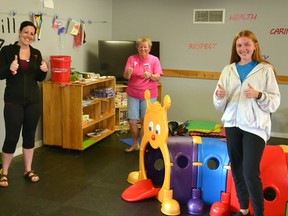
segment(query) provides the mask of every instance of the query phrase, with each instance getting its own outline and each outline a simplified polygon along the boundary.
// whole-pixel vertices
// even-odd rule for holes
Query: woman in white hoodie
[[[280,104],[280,94],[273,66],[269,62],[265,60],[261,54],[259,43],[254,33],[248,30],[244,30],[236,34],[233,41],[230,64],[224,67],[218,82],[213,96],[213,100],[216,110],[223,112],[221,120],[225,128],[227,141],[228,152],[231,164],[232,173],[240,206],[240,210],[235,216],[250,215],[249,208],[249,196],[251,200],[254,213],[254,216],[264,216],[264,198],[262,184],[260,177],[260,163],[265,145],[270,137],[271,129],[271,113],[275,112]]]

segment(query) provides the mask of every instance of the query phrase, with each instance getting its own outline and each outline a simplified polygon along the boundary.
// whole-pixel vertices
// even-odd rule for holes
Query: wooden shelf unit
[[[127,105],[123,105],[115,104],[115,129],[116,131],[121,130],[129,130],[129,123],[127,118],[124,117],[128,115],[127,114]],[[128,85],[120,84],[116,84],[116,91],[115,93],[117,96],[117,92],[126,92],[127,86]],[[158,96],[157,100],[161,103],[162,88],[162,84],[160,83],[158,83]],[[126,114],[124,114],[125,112]]]
[[[129,124],[127,118],[124,117],[127,116],[127,104],[121,104],[117,104],[117,94],[121,93],[126,92],[127,86],[128,85],[122,84],[116,84],[115,101],[115,129],[116,131],[121,130],[129,130]],[[127,103],[127,101],[125,102]]]
[[[62,85],[48,81],[43,82],[43,144],[46,145],[59,146],[66,149],[83,150],[115,132],[115,96],[105,98],[103,97],[97,98],[88,104],[83,104],[83,99],[88,97],[92,94],[89,91],[111,88],[115,94],[116,78],[107,78],[80,84],[74,83],[67,85]],[[105,131],[96,137],[88,137],[87,134],[95,131],[97,128]],[[83,121],[83,115],[89,115],[90,121]]]

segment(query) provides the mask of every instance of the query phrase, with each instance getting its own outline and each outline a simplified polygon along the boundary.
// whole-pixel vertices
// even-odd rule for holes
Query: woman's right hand
[[[224,98],[226,94],[226,92],[222,85],[220,84],[218,84],[218,88],[216,92],[216,96],[220,99]]]
[[[18,69],[19,68],[18,59],[17,55],[15,55],[15,58],[12,62],[10,66],[10,71],[12,72],[16,72]]]
[[[130,79],[132,72],[133,74],[133,69],[134,68],[130,67],[126,70],[127,76],[127,78]]]

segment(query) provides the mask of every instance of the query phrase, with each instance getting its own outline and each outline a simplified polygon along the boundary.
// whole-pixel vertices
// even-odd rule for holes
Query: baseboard
[[[20,147],[16,149],[14,155],[14,157],[22,154],[22,147]],[[42,145],[42,140],[38,141],[36,141],[35,144],[35,148],[41,147]]]
[[[272,132],[271,135],[271,137],[282,138],[287,138],[288,140],[288,133],[282,133]]]

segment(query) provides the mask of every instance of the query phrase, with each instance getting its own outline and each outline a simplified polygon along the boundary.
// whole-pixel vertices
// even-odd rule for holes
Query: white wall
[[[252,1],[248,0],[239,1],[233,0],[219,0],[215,1],[207,0],[156,0],[148,0],[144,1],[138,0],[131,1],[127,0],[115,0],[113,3],[113,19],[112,34],[114,40],[123,39],[137,39],[139,36],[146,35],[152,36],[152,40],[160,41],[160,54],[162,67],[165,69],[176,69],[220,72],[225,65],[229,63],[231,50],[232,41],[235,34],[242,29],[249,29],[256,33],[262,50],[262,54],[269,55],[268,59],[276,68],[278,75],[288,75],[288,68],[287,53],[288,45],[287,41],[288,33],[288,29],[286,34],[270,34],[270,30],[274,28],[287,28],[287,12],[288,2],[285,0],[278,0],[276,5],[272,0],[256,0]],[[173,104],[168,112],[168,119],[182,122],[188,120],[208,120],[220,122],[221,113],[215,111],[212,101],[212,95],[217,81],[183,78],[162,77],[161,81],[163,85],[163,96],[166,94],[170,95]],[[280,85],[280,89],[282,96],[281,105],[278,111],[272,116],[272,134],[275,136],[288,137],[288,102],[287,97],[288,85]],[[193,24],[193,9],[225,9],[225,24]],[[188,49],[190,43],[196,44],[203,43],[207,44],[212,43],[216,44],[215,49]],[[234,19],[228,19],[234,15],[244,15],[245,18]],[[248,19],[250,14],[254,15],[254,19]]]
[[[112,31],[112,0],[60,0],[62,1],[54,0],[54,9],[46,8],[43,7],[43,0],[28,0],[24,1],[20,0],[1,0],[0,5],[0,38],[5,39],[5,45],[16,42],[18,37],[18,30],[21,22],[25,20],[33,20],[31,17],[32,13],[36,14],[41,13],[43,14],[43,25],[40,42],[36,40],[32,45],[33,46],[41,51],[44,58],[49,61],[49,55],[70,55],[72,59],[71,67],[73,67],[80,71],[93,71],[97,72],[98,40],[105,39],[111,39]],[[57,30],[52,28],[53,16],[57,14],[65,27],[69,19],[77,20],[78,21],[83,20],[85,23],[86,40],[87,42],[79,48],[73,48],[73,37],[68,34],[64,35],[61,37],[57,34]],[[3,110],[3,102],[0,102],[0,143],[1,151],[5,134],[3,115],[1,110]],[[42,137],[42,122],[40,122],[38,126],[36,141],[41,143]],[[5,81],[0,81],[0,98],[3,99],[5,85]],[[16,27],[16,31],[14,34],[11,22],[15,17]],[[8,33],[7,18],[10,18],[10,33]],[[20,138],[18,146],[21,146],[22,142]],[[2,25],[4,25],[4,34],[2,31]],[[16,11],[15,16],[14,17],[12,11]],[[50,79],[50,74],[49,72],[47,79]],[[91,24],[87,23],[90,19]]]

